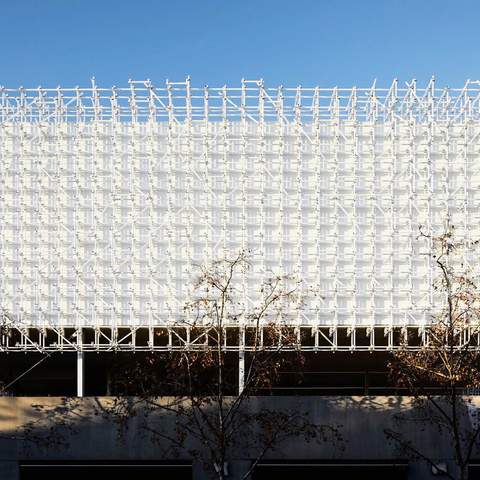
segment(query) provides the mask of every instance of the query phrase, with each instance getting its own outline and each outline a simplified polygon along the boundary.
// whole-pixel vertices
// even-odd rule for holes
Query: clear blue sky
[[[369,86],[375,77],[379,86],[388,85],[394,76],[403,81],[415,77],[423,85],[434,73],[440,86],[461,86],[466,78],[480,79],[480,2],[475,0],[212,0],[3,0],[0,4],[0,86],[28,86],[87,85],[94,74],[100,86],[125,85],[129,78],[141,79],[150,78],[157,86],[167,79],[181,81],[189,74],[194,85],[238,84],[242,77],[253,79],[263,77],[267,85],[342,86]]]

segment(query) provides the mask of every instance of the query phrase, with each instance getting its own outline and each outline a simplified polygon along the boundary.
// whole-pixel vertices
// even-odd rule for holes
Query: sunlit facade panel
[[[304,310],[292,312],[284,321],[305,326],[360,326],[419,325],[428,320],[434,301],[432,283],[435,273],[428,256],[428,242],[418,237],[420,225],[428,232],[442,233],[447,217],[466,238],[478,238],[480,222],[480,124],[468,118],[446,119],[400,116],[356,120],[343,116],[297,118],[250,116],[244,104],[244,115],[199,119],[183,110],[179,117],[140,119],[115,117],[112,109],[106,118],[12,118],[5,114],[0,125],[0,262],[1,306],[11,319],[28,326],[147,326],[174,325],[182,322],[182,306],[192,294],[196,266],[249,249],[252,267],[240,281],[243,301],[255,304],[261,280],[272,275],[290,274],[300,279],[307,298]]]

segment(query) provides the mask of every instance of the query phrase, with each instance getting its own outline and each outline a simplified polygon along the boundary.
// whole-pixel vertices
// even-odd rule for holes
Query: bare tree
[[[27,455],[31,447],[34,447],[47,450],[51,448],[68,447],[68,438],[79,431],[80,418],[88,419],[88,413],[84,412],[81,403],[75,398],[62,398],[60,404],[48,405],[32,404],[32,418],[17,426],[12,433],[0,435],[1,439],[11,440],[21,442],[23,454]],[[50,357],[51,353],[45,353],[43,357],[27,368],[6,381],[0,378],[0,396],[11,395],[11,388],[25,376]],[[6,341],[16,323],[12,316],[3,308],[0,312],[0,349],[6,346]]]
[[[255,303],[245,299],[237,274],[249,268],[248,254],[241,252],[236,258],[220,260],[202,268],[195,285],[193,297],[184,308],[184,323],[188,328],[190,338],[184,349],[166,354],[151,354],[122,370],[118,387],[125,395],[132,394],[137,396],[119,396],[108,410],[122,429],[127,428],[131,417],[141,418],[142,429],[167,452],[185,452],[203,464],[206,472],[213,478],[222,479],[227,475],[230,460],[240,451],[254,460],[243,478],[248,478],[258,463],[268,453],[281,446],[286,439],[297,436],[307,441],[334,442],[340,449],[344,444],[337,425],[318,425],[310,421],[308,414],[300,409],[285,410],[252,405],[252,397],[262,391],[269,391],[278,380],[281,369],[288,363],[302,364],[302,355],[299,349],[298,331],[287,326],[286,318],[295,315],[303,305],[298,283],[293,277],[274,276],[260,286],[260,300]],[[236,335],[236,340],[246,351],[244,378],[239,382],[238,353],[227,350],[227,335]],[[171,428],[167,418],[173,419],[175,428]]]
[[[435,298],[440,302],[439,308],[434,312],[431,325],[428,330],[425,344],[414,350],[408,338],[404,346],[394,353],[394,358],[389,366],[392,379],[413,396],[413,408],[396,416],[397,422],[413,425],[417,428],[436,428],[441,435],[445,435],[452,447],[457,472],[443,472],[448,478],[463,480],[468,479],[468,466],[478,442],[480,430],[479,413],[469,394],[480,386],[480,353],[479,348],[480,292],[474,278],[474,274],[465,259],[473,253],[477,242],[466,242],[456,238],[454,226],[449,223],[443,235],[435,236],[424,233],[420,228],[420,236],[429,243],[431,250],[429,254],[439,273],[434,283]],[[406,453],[438,469],[437,460],[428,452],[424,451],[403,433],[388,428],[385,435]]]

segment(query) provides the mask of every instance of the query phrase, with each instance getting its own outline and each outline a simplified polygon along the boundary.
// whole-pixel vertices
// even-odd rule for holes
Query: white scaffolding
[[[460,89],[437,88],[433,78],[425,88],[418,88],[415,79],[404,86],[357,88],[267,88],[262,81],[242,81],[240,87],[193,87],[189,79],[156,87],[149,81],[130,81],[127,88],[101,88],[92,80],[90,88],[0,88],[0,301],[7,323],[0,350],[17,351],[167,349],[190,345],[190,334],[182,326],[181,306],[191,294],[194,265],[250,248],[254,268],[241,280],[244,303],[255,304],[258,284],[269,274],[294,273],[319,294],[284,321],[302,330],[305,350],[378,350],[394,348],[408,329],[414,329],[423,341],[435,300],[431,286],[434,272],[427,255],[428,249],[417,237],[419,224],[436,234],[440,232],[448,215],[462,236],[480,238],[480,83],[469,81]],[[168,343],[155,345],[155,332],[169,330]]]

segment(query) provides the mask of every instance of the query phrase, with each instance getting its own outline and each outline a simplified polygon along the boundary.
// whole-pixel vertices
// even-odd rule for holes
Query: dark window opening
[[[192,471],[191,464],[178,462],[73,462],[28,462],[20,465],[20,480],[86,480],[106,480],[104,479],[127,480],[137,479],[148,480],[192,480]]]
[[[253,475],[253,480],[293,480],[309,480],[313,479],[322,480],[349,480],[353,479],[358,480],[406,480],[407,476],[407,465],[403,463],[396,464],[392,463],[361,463],[351,462],[342,464],[303,462],[297,462],[293,463],[263,463],[256,468]]]
[[[469,477],[468,475],[469,480],[480,480],[480,463],[478,464],[471,464],[469,467]]]

